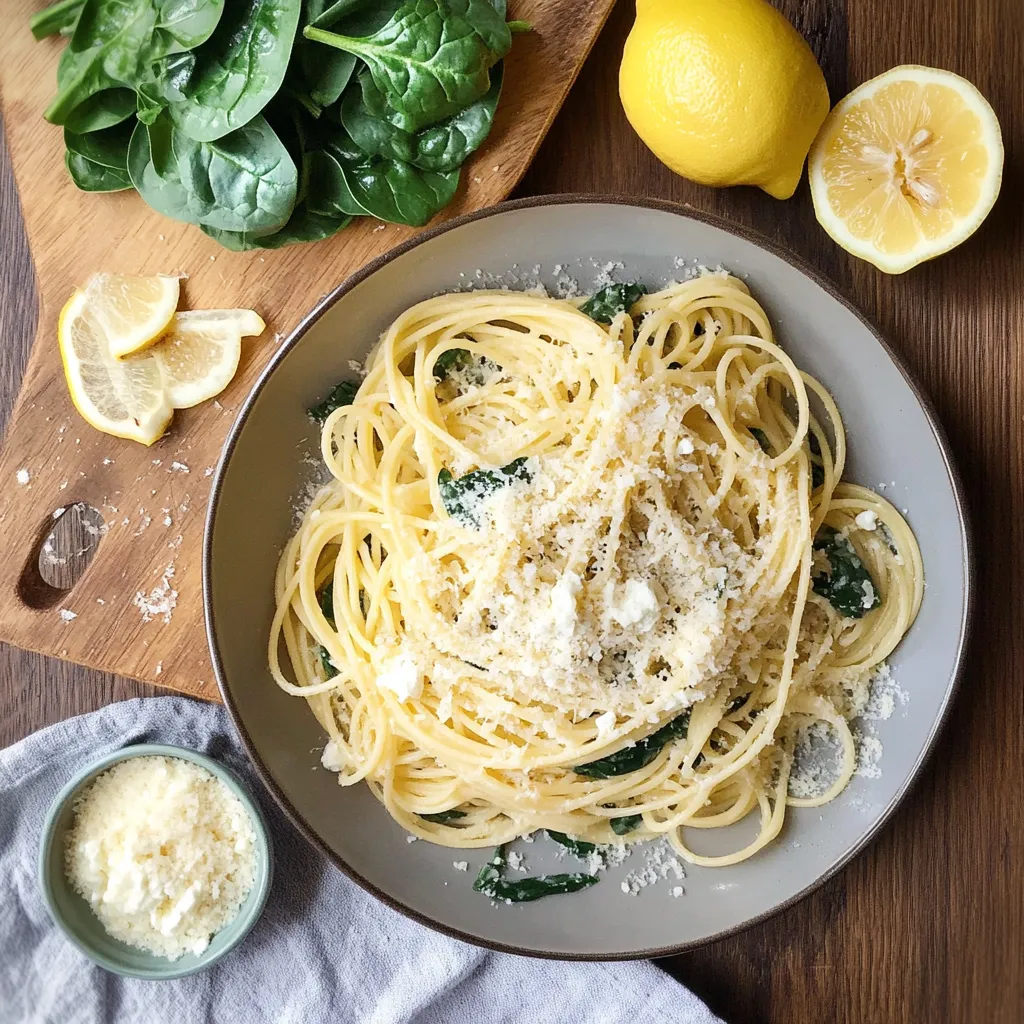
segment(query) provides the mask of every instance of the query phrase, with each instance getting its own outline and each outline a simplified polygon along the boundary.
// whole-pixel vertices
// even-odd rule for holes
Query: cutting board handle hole
[[[40,537],[19,580],[19,593],[25,604],[38,609],[50,608],[79,581],[94,557],[106,527],[102,513],[85,502],[76,502],[56,510],[42,528]]]

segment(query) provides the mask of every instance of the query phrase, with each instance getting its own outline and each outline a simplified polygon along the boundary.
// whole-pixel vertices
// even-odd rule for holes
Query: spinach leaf
[[[810,462],[812,491],[817,489],[824,484],[825,477],[823,465],[821,461],[822,455],[820,444],[817,437],[813,432],[808,432],[808,444],[811,454],[811,458]]]
[[[98,92],[117,87],[134,88],[143,68],[172,54],[193,49],[206,41],[218,26],[225,0],[87,0],[82,9],[69,44],[62,54],[58,69],[58,92],[44,116],[53,123],[63,124],[73,109]]]
[[[400,4],[402,0],[390,0],[386,3],[377,2],[371,5],[371,10],[379,23],[368,27],[351,28],[351,15],[355,13],[363,14],[359,21],[366,21],[366,15],[362,9],[368,6],[370,0],[337,0],[333,3],[326,3],[322,0],[309,0],[307,22],[321,28],[330,28],[345,20],[348,34],[372,32],[386,23]]]
[[[329,415],[338,408],[352,404],[359,387],[358,383],[347,380],[343,380],[335,386],[324,400],[308,410],[310,417],[322,423],[326,421]]]
[[[303,152],[302,158],[305,183],[304,194],[296,204],[287,223],[278,231],[268,235],[251,236],[241,233],[204,228],[205,232],[226,247],[235,251],[246,251],[254,249],[277,249],[288,245],[322,240],[332,236],[350,223],[354,211],[361,216],[362,210],[352,200],[339,165],[329,153],[323,151]]]
[[[318,599],[321,610],[324,616],[330,624],[334,625],[333,584],[332,580],[323,589],[320,594]]]
[[[463,368],[468,365],[472,358],[471,353],[464,349],[449,349],[442,353],[435,361],[433,371],[434,378],[439,382],[445,380],[450,373]]]
[[[166,54],[178,51],[192,50],[206,42],[218,28],[226,6],[225,0],[149,0],[158,10],[156,25],[154,30],[155,44],[154,54]],[[123,4],[131,0],[120,0]]]
[[[109,192],[125,190],[133,187],[127,168],[127,152],[133,128],[132,123],[127,122],[111,127],[81,135],[64,129],[64,139],[67,150],[66,166],[75,184],[84,191],[97,192]]]
[[[268,235],[251,235],[244,232],[227,231],[200,225],[202,231],[229,251],[246,252],[256,250],[273,250],[291,245],[324,240],[332,236],[345,225],[310,214],[304,207],[297,206],[294,214],[283,228]]]
[[[94,162],[79,154],[68,151],[65,155],[65,165],[74,183],[81,191],[103,193],[130,190],[133,186],[127,170],[110,167]]]
[[[504,847],[500,846],[495,848],[491,858],[482,866],[473,886],[475,891],[484,891],[501,879],[501,873],[507,864]]]
[[[135,85],[137,102],[137,112],[139,120],[146,124],[152,124],[166,108],[173,104],[184,102],[185,90],[192,78],[196,65],[196,58],[193,52],[174,54],[149,63],[144,74],[140,75]]]
[[[367,157],[360,152],[356,160],[351,159],[351,149],[343,145],[331,147],[331,153],[338,161],[348,190],[361,212],[385,221],[421,227],[452,200],[458,185],[458,172],[437,173],[423,170],[397,160]]]
[[[128,157],[128,170],[133,184],[145,202],[158,213],[186,223],[199,224],[199,216],[190,206],[187,193],[181,183],[171,145],[173,130],[165,118],[150,127],[140,121],[136,124],[129,144]]]
[[[880,594],[868,570],[848,539],[832,528],[825,526],[820,530],[813,549],[824,552],[829,562],[830,571],[813,577],[812,582],[814,592],[825,598],[844,617],[858,619],[881,604]]]
[[[325,617],[332,626],[334,625],[333,600],[333,581],[325,586],[318,599],[322,611]],[[318,645],[318,651],[319,657],[327,679],[332,678],[339,673],[330,660],[329,651],[322,645]]]
[[[599,290],[580,307],[580,311],[597,322],[610,324],[617,314],[629,311],[632,307],[647,291],[646,286],[636,283],[626,283],[607,286]]]
[[[449,516],[464,526],[479,529],[478,505],[496,491],[517,481],[529,481],[532,475],[526,465],[527,457],[519,457],[507,465],[493,470],[481,469],[472,471],[457,479],[446,469],[442,469],[438,476],[438,484],[443,504]]]
[[[455,373],[461,373],[465,383],[480,386],[486,383],[493,374],[501,372],[501,367],[486,357],[476,357],[466,349],[448,349],[436,359],[433,369],[433,377],[439,384]]]
[[[121,123],[132,117],[136,111],[136,95],[132,90],[124,88],[116,88],[102,91],[93,95],[73,109],[65,120],[64,127],[77,134],[84,134],[108,128]]]
[[[353,216],[363,216],[363,210],[355,201],[348,187],[347,181],[339,163],[333,155],[326,151],[315,151],[309,155],[310,172],[307,186],[306,205],[314,214],[339,220],[344,219],[346,224]]]
[[[421,814],[418,816],[427,821],[440,824],[450,824],[455,821],[467,817],[466,812],[460,811],[456,809],[451,809],[444,811],[435,813]]]
[[[340,673],[331,662],[329,653],[325,646],[318,645],[318,655],[322,666],[328,679],[332,678]]]
[[[337,102],[351,79],[357,60],[354,54],[333,49],[327,50],[301,36],[295,40],[295,48],[289,73],[296,69],[300,72],[313,102],[324,108]],[[306,0],[303,15],[304,24],[326,28],[360,7],[367,0],[341,0],[331,5],[324,0]]]
[[[530,902],[552,895],[572,893],[580,891],[598,883],[599,879],[596,875],[581,873],[561,873],[563,874],[544,875],[512,880],[497,880],[485,888],[477,889],[497,902],[518,903]]]
[[[386,97],[395,124],[411,132],[446,118],[483,96],[490,89],[489,69],[509,51],[512,33],[489,0],[409,0],[397,9],[388,23],[372,34],[360,37],[339,34],[309,25],[304,31],[305,37],[354,54],[366,61],[376,85]]]
[[[424,170],[443,172],[455,170],[482,144],[491,130],[502,84],[502,65],[498,64],[491,72],[491,87],[483,97],[440,123],[410,134],[387,119],[387,101],[367,70],[347,89],[341,105],[342,122],[357,146],[368,155],[390,158],[410,163]]]
[[[133,122],[124,122],[108,128],[81,134],[73,132],[65,128],[63,134],[65,146],[70,152],[75,153],[103,166],[126,170],[128,148],[134,127]]]
[[[341,97],[359,61],[355,54],[333,48],[326,49],[323,45],[300,35],[296,40],[291,70],[298,70],[309,91],[310,99],[322,108],[333,107]],[[401,4],[403,0],[342,0],[329,4],[322,0],[306,0],[304,24],[323,29],[341,27],[346,35],[360,35],[371,34],[386,24]]]
[[[85,0],[57,0],[59,1],[34,14],[30,20],[30,28],[35,39],[39,40],[53,34],[68,34],[75,27]]]
[[[195,54],[195,68],[183,90],[183,99],[170,105],[170,116],[177,127],[196,142],[209,142],[220,139],[248,124],[280,89],[285,77],[300,16],[301,0],[236,0],[229,5],[218,29]]]
[[[330,106],[339,100],[351,80],[357,61],[354,55],[339,51],[333,51],[325,61],[319,54],[311,54],[309,41],[301,40],[308,45],[303,47],[300,58],[303,78],[309,91],[310,99],[321,108]]]
[[[574,767],[573,771],[577,774],[592,778],[605,779],[629,773],[643,768],[655,759],[666,744],[676,739],[686,738],[691,712],[687,709],[656,732],[632,745],[598,760]]]
[[[513,903],[530,902],[550,895],[577,892],[599,882],[597,875],[579,873],[550,875],[510,880],[502,880],[501,873],[507,863],[503,847],[498,847],[492,857],[482,868],[473,885],[474,890],[480,892],[497,901]]]
[[[164,115],[147,128],[140,124],[131,138],[128,166],[134,184],[149,206],[172,218],[217,229],[257,235],[273,233],[287,222],[295,205],[298,173],[289,152],[261,114],[243,127],[214,142],[197,142],[176,129]]]
[[[749,427],[748,430],[755,439],[763,452],[767,454],[771,454],[771,444],[766,434],[762,429],[755,427]]]
[[[626,835],[638,828],[642,823],[642,815],[628,815],[620,817],[611,818],[610,825],[614,833],[618,835]]]
[[[546,829],[547,835],[558,844],[567,849],[575,856],[581,859],[586,859],[598,851],[597,845],[593,843],[576,839],[557,831]]]

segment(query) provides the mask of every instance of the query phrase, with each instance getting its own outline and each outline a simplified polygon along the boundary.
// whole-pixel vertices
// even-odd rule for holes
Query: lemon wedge
[[[75,407],[90,425],[106,433],[151,445],[163,435],[173,415],[173,408],[163,384],[163,371],[159,362],[145,351],[124,362],[112,354],[108,337],[96,317],[90,295],[87,291],[77,290],[61,311],[58,327],[58,340],[69,390]]]
[[[98,327],[108,340],[109,350],[114,357],[124,357],[144,350],[156,342],[166,329],[177,307],[181,283],[177,277],[168,275],[136,276],[100,272],[91,276],[84,289],[92,315]]]
[[[176,314],[161,340],[147,352],[159,365],[163,373],[163,385],[173,408],[190,408],[219,394],[234,377],[239,363],[242,337],[259,335],[265,328],[264,322],[252,309],[187,311]]]
[[[109,306],[102,294],[97,301],[96,280],[114,275],[95,275],[85,289],[77,290],[62,310],[58,326],[58,339],[69,390],[76,408],[91,426],[107,433],[151,445],[165,433],[175,409],[189,408],[218,394],[232,381],[239,363],[242,337],[258,335],[266,328],[263,320],[251,309],[225,309],[173,312],[163,327],[158,341],[119,359],[112,350],[112,340],[103,326],[111,321],[98,315],[97,306],[109,313]]]
[[[814,142],[808,163],[813,204],[819,222],[841,247],[888,273],[899,274],[958,245],[976,230],[993,206],[999,191],[1003,164],[1003,147],[999,123],[989,103],[971,83],[949,71],[905,64],[863,84],[835,106]]]

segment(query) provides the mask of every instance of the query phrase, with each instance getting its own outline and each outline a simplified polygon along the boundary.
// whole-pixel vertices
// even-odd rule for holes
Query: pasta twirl
[[[643,841],[665,834],[684,857],[701,864],[730,864],[751,855],[779,834],[787,805],[823,804],[843,789],[856,765],[850,721],[865,704],[870,677],[909,629],[922,599],[923,569],[915,536],[893,506],[865,488],[842,482],[846,443],[838,410],[828,393],[776,344],[766,315],[742,282],[725,274],[709,274],[644,297],[606,324],[594,322],[573,302],[508,291],[438,295],[403,312],[376,346],[355,399],[326,418],[321,453],[332,477],[313,501],[280,561],[268,658],[279,686],[306,699],[331,738],[324,758],[345,786],[365,781],[402,826],[424,839],[455,847],[491,846],[545,827],[595,842]],[[798,738],[817,722],[838,742],[840,768],[821,792],[790,791],[789,777]],[[689,847],[689,829],[726,826],[750,814],[760,816],[756,839],[725,857],[700,856]]]

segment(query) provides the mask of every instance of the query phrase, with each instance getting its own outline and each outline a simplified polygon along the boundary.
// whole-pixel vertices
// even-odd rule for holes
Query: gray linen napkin
[[[182,698],[164,697],[127,701],[47,728],[0,752],[0,1022],[187,1024],[351,1024],[486,1024],[523,1021],[535,1024],[620,1022],[722,1024],[697,997],[650,963],[560,963],[489,952],[436,933],[383,906],[328,863],[296,833],[253,776],[223,709]],[[250,782],[267,815],[279,864],[290,868],[276,873],[267,909],[246,940],[211,969],[185,979],[158,982],[118,978],[93,965],[68,942],[49,917],[36,882],[37,847],[45,811],[60,788],[87,759],[134,742],[165,742],[201,750],[224,761]]]

